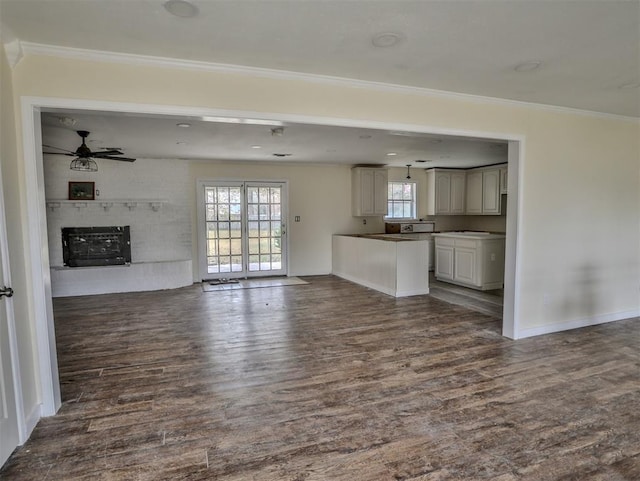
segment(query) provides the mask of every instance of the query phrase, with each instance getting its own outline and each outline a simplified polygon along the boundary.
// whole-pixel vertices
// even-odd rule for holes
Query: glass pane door
[[[235,186],[205,186],[206,242],[207,274],[219,274],[242,273],[244,270],[242,242],[242,185]],[[216,277],[226,277],[224,276],[212,276]]]
[[[268,272],[272,274],[283,273],[283,249],[282,194],[282,186],[277,184],[252,184],[247,184],[247,226],[248,248],[248,271],[252,273],[261,272]]]
[[[286,275],[286,240],[284,219],[285,215],[285,183],[258,182],[244,183],[234,183],[204,184],[204,252],[203,254],[205,279],[263,276],[272,275]]]

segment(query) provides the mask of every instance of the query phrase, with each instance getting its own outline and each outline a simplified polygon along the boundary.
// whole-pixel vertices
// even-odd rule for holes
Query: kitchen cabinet
[[[387,213],[387,207],[388,175],[387,169],[381,168],[354,167],[352,170],[352,215],[357,217],[372,216],[385,216]]]
[[[501,167],[500,170],[500,193],[503,194],[507,194],[508,192],[508,171],[507,167]]]
[[[501,211],[501,169],[497,168],[491,168],[489,169],[476,169],[467,171],[466,194],[466,207],[465,211],[467,215],[500,215]]]
[[[483,173],[480,171],[471,171],[467,173],[466,186],[466,214],[471,215],[479,215],[483,213],[482,207],[483,193]]]
[[[439,280],[481,290],[496,289],[503,287],[504,275],[504,256],[505,236],[501,234],[477,233],[471,232],[453,233],[446,233],[434,234],[435,242],[435,276]]]
[[[465,195],[466,171],[439,169],[429,169],[427,172],[427,215],[461,215],[465,213]]]

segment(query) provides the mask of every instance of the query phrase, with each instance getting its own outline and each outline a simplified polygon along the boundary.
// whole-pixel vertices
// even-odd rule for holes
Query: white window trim
[[[413,200],[412,198],[413,206],[413,217],[394,217],[387,215],[383,216],[385,220],[391,220],[395,221],[400,220],[418,220],[418,214],[417,209],[418,203],[417,182],[413,181],[399,181],[388,181],[388,185],[391,184],[413,184]],[[388,199],[388,202],[393,202],[393,199]],[[401,202],[407,202],[406,200]]]

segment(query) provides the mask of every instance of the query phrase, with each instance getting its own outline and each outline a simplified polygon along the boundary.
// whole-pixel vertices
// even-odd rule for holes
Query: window
[[[400,219],[398,218],[412,219],[416,218],[416,182],[388,182],[388,207],[387,218]]]

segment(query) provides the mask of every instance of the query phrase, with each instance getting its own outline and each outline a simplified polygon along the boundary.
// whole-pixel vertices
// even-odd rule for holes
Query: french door
[[[199,225],[200,272],[203,279],[211,279],[286,275],[287,244],[286,239],[286,182],[199,182]]]

